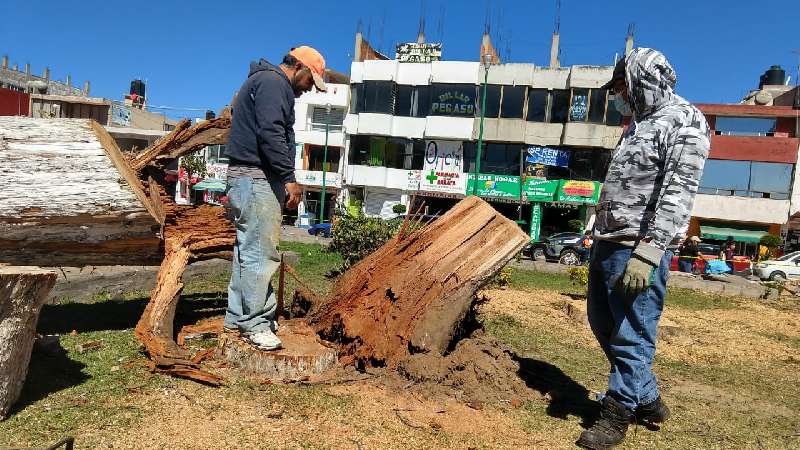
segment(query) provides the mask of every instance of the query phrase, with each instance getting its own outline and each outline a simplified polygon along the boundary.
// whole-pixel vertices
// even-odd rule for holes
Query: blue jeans
[[[652,364],[656,348],[657,327],[663,308],[670,263],[673,255],[669,251],[664,254],[650,287],[635,298],[629,298],[615,285],[622,275],[631,256],[632,249],[616,243],[598,240],[594,243],[589,276],[587,310],[590,325],[611,366],[607,394],[631,410],[654,401],[659,395],[656,378],[652,371]]]
[[[237,328],[244,334],[251,334],[275,328],[274,324],[277,300],[271,284],[271,278],[280,266],[280,258],[277,248],[280,236],[281,212],[281,205],[273,189],[283,189],[282,185],[273,187],[266,180],[244,177],[229,177],[227,181],[228,213],[236,228],[236,239],[234,247],[230,280],[228,290],[228,304],[223,326],[230,328]]]
[[[678,264],[679,262],[679,270],[682,272],[688,273],[692,273],[693,271],[693,261],[694,260],[683,257],[679,257]]]

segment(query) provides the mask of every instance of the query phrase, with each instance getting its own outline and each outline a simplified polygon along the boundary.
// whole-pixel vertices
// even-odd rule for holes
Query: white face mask
[[[614,106],[621,115],[626,116],[632,116],[632,111],[630,106],[624,99],[621,95],[614,95]]]

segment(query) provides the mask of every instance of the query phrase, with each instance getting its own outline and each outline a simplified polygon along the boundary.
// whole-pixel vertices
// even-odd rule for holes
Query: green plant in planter
[[[405,205],[401,204],[397,204],[392,207],[392,212],[395,214],[401,215],[406,213],[407,209]]]

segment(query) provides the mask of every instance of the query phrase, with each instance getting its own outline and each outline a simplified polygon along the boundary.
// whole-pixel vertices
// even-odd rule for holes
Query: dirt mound
[[[431,353],[415,354],[399,364],[397,370],[401,376],[413,383],[413,390],[428,397],[445,396],[454,396],[459,400],[474,404],[528,399],[535,395],[533,390],[528,388],[520,375],[520,365],[514,352],[502,343],[479,332],[471,338],[461,340],[452,352],[445,356]]]

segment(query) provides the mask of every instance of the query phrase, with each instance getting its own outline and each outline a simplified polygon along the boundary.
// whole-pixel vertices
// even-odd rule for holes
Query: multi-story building
[[[406,63],[395,60],[358,60],[352,63],[350,111],[345,120],[347,157],[345,178],[349,203],[360,202],[368,215],[392,217],[394,204],[416,209],[424,202],[427,215],[438,215],[473,190],[501,212],[517,221],[535,238],[541,233],[567,230],[569,220],[579,220],[584,227],[590,225],[607,162],[621,134],[622,118],[615,109],[607,91],[599,88],[611,77],[613,65],[605,66],[540,67],[533,64],[500,64],[486,34],[481,47],[481,58],[492,64],[469,61],[434,61],[426,63]],[[486,104],[481,125],[481,109],[484,79],[486,83]],[[479,171],[476,165],[477,141],[482,137]],[[473,186],[476,170],[478,182]]]
[[[766,84],[762,81],[758,89],[747,96],[742,104],[703,104],[697,105],[705,115],[712,130],[710,154],[705,166],[688,231],[688,235],[697,235],[708,241],[725,241],[729,235],[736,240],[738,254],[751,255],[755,253],[759,239],[765,234],[782,235],[790,246],[800,244],[800,221],[795,217],[800,211],[800,179],[797,165],[800,148],[800,104],[793,105],[793,99],[800,95],[800,90],[785,86],[783,76],[777,76],[781,80]],[[773,98],[785,100],[775,105]]]

